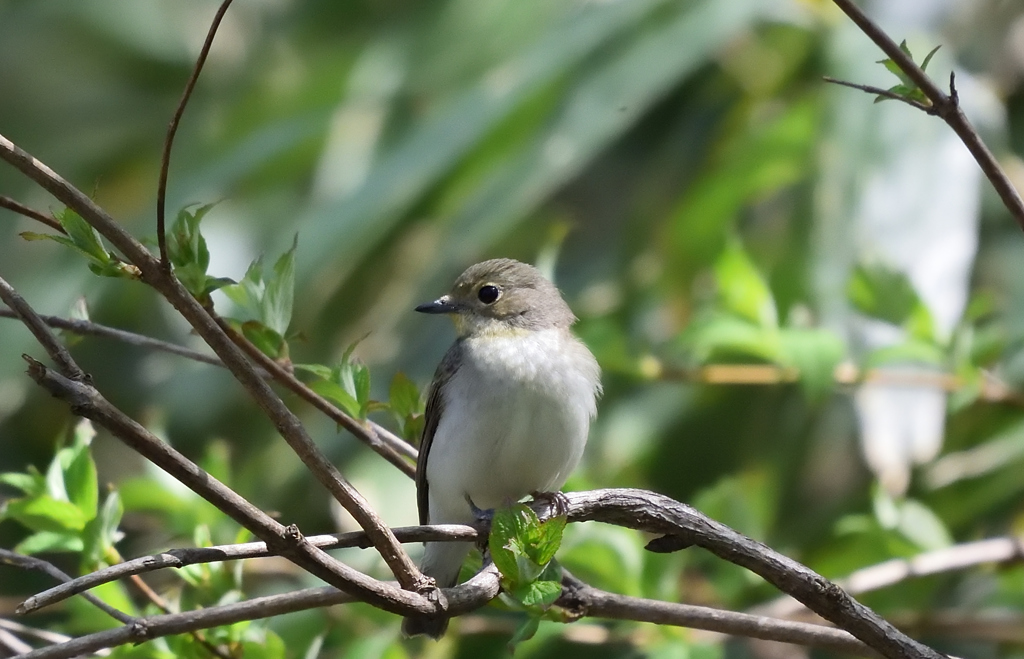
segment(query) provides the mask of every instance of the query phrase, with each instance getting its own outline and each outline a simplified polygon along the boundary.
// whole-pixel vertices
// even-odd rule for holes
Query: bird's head
[[[508,334],[560,327],[568,328],[576,319],[556,287],[533,266],[511,259],[502,258],[485,261],[471,266],[458,278],[449,292],[436,300],[416,307],[417,312],[451,315],[460,337]]]

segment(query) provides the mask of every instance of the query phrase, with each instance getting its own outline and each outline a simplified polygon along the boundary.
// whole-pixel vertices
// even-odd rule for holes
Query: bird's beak
[[[450,296],[445,295],[432,302],[419,305],[414,310],[418,312],[432,314],[442,314],[455,313],[459,311],[460,307],[452,302]]]

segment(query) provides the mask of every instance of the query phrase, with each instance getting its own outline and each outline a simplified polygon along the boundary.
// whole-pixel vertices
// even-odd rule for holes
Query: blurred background
[[[887,88],[900,82],[877,61],[884,57],[831,3],[820,0],[447,0],[427,1],[236,0],[228,12],[177,135],[170,172],[168,216],[189,204],[218,202],[203,220],[213,275],[241,279],[253,258],[271,264],[298,239],[289,354],[296,363],[337,364],[348,347],[371,372],[371,397],[386,402],[396,372],[424,387],[454,334],[449,323],[410,312],[417,303],[433,299],[470,263],[499,255],[535,263],[550,273],[581,320],[575,328],[601,361],[605,391],[585,459],[568,488],[642,487],[675,497],[836,579],[871,564],[1024,529],[1024,237],[957,138],[942,122],[902,104],[822,82],[825,75]],[[155,192],[164,133],[218,4],[207,0],[0,0],[0,132],[94,197],[136,235],[155,241]],[[109,399],[259,505],[311,534],[351,528],[234,381],[216,368],[98,338],[85,338],[73,351]],[[918,61],[940,44],[927,69],[944,86],[952,69],[964,108],[1021,190],[1024,180],[1024,6],[1010,0],[880,0],[864,6]],[[862,596],[864,602],[946,653],[976,657],[1024,657],[1024,566],[987,566],[902,583]],[[778,595],[759,578],[694,549],[670,555],[646,554],[640,534],[587,523],[569,528],[558,560],[593,585],[628,594],[746,611]],[[44,227],[0,209],[0,271],[39,312],[66,316],[83,297],[92,320],[193,347],[203,347],[169,306],[138,282],[97,277],[74,252],[51,242],[24,242],[18,234]],[[460,620],[438,645],[400,641],[397,618],[359,605],[287,616],[245,627],[246,657],[501,657],[520,616],[492,609]],[[92,443],[101,485],[116,485],[124,504],[124,557],[193,543],[197,526],[215,542],[233,542],[238,527],[101,432]],[[25,378],[21,353],[44,354],[18,322],[0,319],[0,473],[44,470],[75,422],[65,407]],[[516,655],[533,657],[768,657],[780,649],[682,629],[588,620],[568,626],[546,621]],[[329,455],[393,526],[416,523],[412,482],[296,398],[285,396]],[[183,605],[294,589],[311,579],[269,559],[192,582],[161,573],[149,580]],[[27,622],[75,634],[111,624],[79,602]],[[47,580],[0,565],[0,618]],[[0,168],[0,192],[44,212],[62,207],[6,165]],[[210,656],[182,641],[161,641],[119,651],[134,656]],[[14,547],[30,532],[11,519],[0,523],[0,547]],[[381,577],[386,573],[371,552],[352,550],[342,558]],[[126,606],[143,606],[135,591],[117,586],[106,594]],[[78,570],[74,554],[46,554],[70,571]],[[239,311],[218,293],[217,308],[229,316]],[[384,412],[371,417],[396,428]]]

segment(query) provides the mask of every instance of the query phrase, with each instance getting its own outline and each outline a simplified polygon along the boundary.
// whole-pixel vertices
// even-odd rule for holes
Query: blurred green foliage
[[[269,354],[306,365],[304,377],[355,417],[371,417],[409,438],[419,434],[422,390],[454,333],[423,324],[411,307],[437,296],[467,264],[492,256],[518,257],[549,269],[580,319],[577,330],[603,364],[605,393],[585,460],[568,487],[644,486],[677,498],[835,578],[879,561],[989,536],[1024,532],[1024,450],[1020,397],[985,401],[986,368],[1016,391],[1024,384],[1024,238],[986,188],[968,311],[950,338],[937,334],[931,313],[904,274],[881,263],[855,261],[829,222],[853,215],[863,170],[877,151],[878,107],[869,96],[824,85],[820,76],[857,71],[857,82],[889,86],[893,80],[863,37],[825,0],[639,0],[585,3],[562,0],[472,0],[359,2],[235,0],[179,130],[171,164],[168,213],[181,213],[170,236],[178,275]],[[155,244],[154,198],[163,135],[217,3],[207,0],[8,0],[0,5],[0,131],[90,194],[135,233]],[[67,408],[30,385],[18,355],[42,353],[18,323],[1,320],[0,336],[0,500],[5,500],[0,546],[41,553],[71,573],[169,547],[242,540],[236,524],[103,433],[87,441]],[[258,505],[311,534],[350,526],[228,375],[212,367],[88,337],[73,352],[108,398]],[[400,641],[397,618],[365,606],[345,606],[212,630],[207,638],[248,657],[502,657],[515,629],[532,619],[518,657],[749,657],[749,646],[678,629],[597,620],[568,626],[504,609],[457,621],[439,645]],[[177,343],[199,345],[175,312],[130,275],[81,222],[8,167],[0,167],[0,193],[59,216],[74,250],[18,237],[45,228],[0,210],[0,272],[41,312],[65,316],[82,295],[94,320]],[[848,387],[834,387],[835,365],[851,360],[860,366],[906,361],[935,365],[957,375],[942,456],[918,470],[905,497],[891,497],[876,487],[861,457]],[[645,539],[623,529],[586,524],[566,526],[557,561],[595,586],[634,595],[741,610],[777,595],[756,576],[693,549],[662,556],[643,551]],[[942,16],[945,33],[905,35],[918,53],[943,42],[929,68],[940,80],[954,64],[993,81],[1004,100],[1008,133],[985,135],[1015,173],[1024,144],[1024,63],[1007,55],[1024,19],[1017,4],[973,0]],[[937,609],[1024,615],[1021,569],[980,569],[911,581],[865,597],[884,616]],[[287,396],[329,456],[392,525],[416,523],[413,483],[311,409]],[[309,578],[270,560],[147,576],[178,607],[204,606],[307,585]],[[821,318],[839,306],[909,330],[905,344],[863,355]],[[773,385],[699,384],[691,376],[708,363],[771,366],[798,376]],[[76,634],[112,624],[84,601],[73,600],[28,623]],[[1021,645],[922,633],[920,638],[961,657],[1021,656]],[[0,565],[0,617],[19,599],[50,584],[41,578]],[[189,636],[117,649],[119,657],[210,656]],[[116,584],[94,592],[126,610],[148,606],[133,589]],[[344,550],[341,559],[383,578],[387,572],[370,551]],[[902,106],[908,125],[937,120]]]

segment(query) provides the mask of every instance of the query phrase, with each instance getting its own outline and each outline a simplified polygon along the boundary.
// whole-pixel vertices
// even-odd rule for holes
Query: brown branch
[[[132,575],[130,579],[137,589],[155,606],[166,614],[174,613],[169,604],[157,593],[138,575]],[[189,633],[195,641],[212,655],[221,659],[233,659],[231,653],[215,645],[209,641],[201,631],[196,630]]]
[[[414,465],[418,452],[415,448],[380,425],[370,420],[366,421],[368,428],[364,427],[328,401],[317,394],[281,366],[258,350],[242,337],[239,341],[237,333],[233,333],[236,343],[261,364],[276,366],[273,374],[257,364],[257,370],[264,379],[276,379],[309,402],[337,423],[347,428],[376,451],[396,464],[389,456],[398,453],[412,459]],[[90,321],[41,315],[42,320],[49,326],[82,335],[90,335],[114,339],[127,344],[168,353],[194,361],[225,368],[224,363],[215,356],[172,343],[163,341],[139,334],[107,326]],[[414,476],[414,468],[410,469],[407,461],[400,459],[396,465],[410,477]],[[0,309],[0,318],[18,318],[12,311]],[[342,419],[347,419],[355,426],[351,428]],[[231,327],[218,318],[227,331]]]
[[[257,598],[234,604],[174,614],[152,616],[138,619],[134,624],[77,638],[62,644],[40,649],[25,655],[20,659],[66,659],[105,648],[132,643],[139,643],[156,638],[245,621],[266,618],[287,613],[348,603],[355,601],[352,596],[330,587],[322,587]],[[467,582],[454,588],[444,590],[449,605],[448,614],[459,615],[477,608],[496,596],[500,587],[498,571],[490,564]]]
[[[320,451],[298,418],[273,391],[256,371],[243,353],[220,328],[206,310],[145,247],[89,198],[54,172],[0,134],[0,159],[5,160],[71,208],[123,253],[140,270],[140,278],[159,292],[186,319],[248,392],[271,421],[279,433],[317,479],[372,537],[376,548],[404,588],[418,592],[430,586],[431,581],[422,575],[383,522],[358,492],[342,476],[338,470]]]
[[[268,356],[216,314],[211,314],[226,334],[255,362],[271,375],[275,380],[288,388],[363,442],[397,468],[411,478],[415,478],[415,464],[408,461],[406,457],[416,458],[418,453],[414,447],[376,425],[365,424],[353,418],[299,380],[283,366]]]
[[[67,234],[64,228],[53,218],[43,213],[26,206],[7,196],[0,195],[0,207],[6,208],[14,212],[44,224],[50,228],[63,234]]]
[[[950,95],[945,94],[909,56],[851,0],[833,0],[838,7],[917,85],[933,105],[935,114],[942,118],[956,133],[971,153],[1020,227],[1024,230],[1024,201],[983,141],[960,108],[953,73],[950,74]]]
[[[6,280],[0,277],[0,298],[29,330],[57,365],[61,372],[68,378],[74,381],[84,381],[88,379],[87,374],[79,368],[65,347],[52,333],[44,322]]]
[[[907,659],[912,658],[945,659],[944,655],[908,637],[833,583],[804,566],[706,516],[692,508],[662,495],[634,489],[607,489],[566,494],[569,520],[575,522],[594,520],[664,535],[648,544],[648,549],[661,552],[674,551],[690,546],[698,546],[734,564],[747,568],[837,626],[849,632],[885,657]]]
[[[565,608],[573,615],[652,623],[657,624],[679,626],[756,639],[797,644],[851,654],[876,656],[872,649],[845,631],[816,624],[781,620],[760,616],[691,605],[658,601],[615,594],[594,588],[571,576],[563,581],[563,591],[555,605]]]
[[[27,599],[17,608],[17,613],[25,614],[50,606],[70,597],[109,582],[122,578],[166,568],[178,569],[196,564],[268,557],[277,555],[270,550],[265,542],[251,542],[238,544],[207,547],[173,549],[161,553],[128,560],[77,578],[49,589]],[[481,531],[475,527],[462,525],[433,525],[429,526],[399,527],[392,529],[396,537],[403,543],[450,541],[473,541],[479,539]],[[364,531],[319,535],[305,538],[310,544],[324,550],[355,547],[362,548],[373,547]]]
[[[42,572],[56,580],[65,583],[73,581],[71,577],[47,561],[37,558],[20,554],[0,548],[0,562],[24,569],[28,569]],[[92,604],[114,619],[126,624],[133,623],[136,619],[132,616],[118,610],[91,594],[83,593],[84,597]]]
[[[157,194],[157,235],[161,265],[169,273],[171,266],[167,252],[165,217],[166,193],[171,151],[175,135],[180,121],[206,60],[219,26],[232,0],[224,0],[217,11],[212,22],[190,78],[187,82],[181,98],[169,124],[163,148]]]

